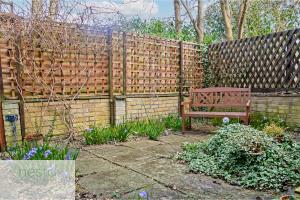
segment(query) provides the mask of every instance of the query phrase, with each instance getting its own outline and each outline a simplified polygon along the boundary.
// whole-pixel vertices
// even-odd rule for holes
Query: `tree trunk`
[[[198,5],[197,22],[197,26],[199,30],[197,32],[197,38],[199,43],[202,43],[204,39],[204,11],[203,0],[198,0]]]
[[[55,17],[58,13],[58,8],[59,0],[50,0],[49,11],[49,17],[52,19],[56,18]]]
[[[43,0],[32,0],[32,15],[35,17],[41,17],[43,13]]]
[[[248,0],[243,0],[241,3],[239,11],[238,22],[238,39],[242,39],[243,38],[244,28],[245,17],[247,8]]]
[[[188,3],[188,0],[181,0],[181,4],[182,4],[190,19],[197,35],[197,39],[198,43],[203,43],[204,35],[204,11],[203,0],[196,0],[198,1],[197,10],[197,16],[195,17],[193,17],[193,11],[191,7],[190,3]]]
[[[175,21],[175,29],[177,34],[181,32],[181,23],[182,25],[180,14],[180,1],[178,0],[174,0],[174,5]]]
[[[220,4],[222,13],[224,18],[224,22],[226,34],[226,39],[229,40],[233,40],[232,26],[231,21],[231,15],[230,11],[229,4],[228,0],[220,0]]]

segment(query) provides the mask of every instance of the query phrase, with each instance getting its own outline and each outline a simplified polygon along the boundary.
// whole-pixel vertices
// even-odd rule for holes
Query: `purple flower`
[[[44,157],[46,158],[53,153],[49,150],[48,150],[44,152]]]
[[[23,160],[29,160],[36,154],[37,150],[37,148],[32,148],[29,152],[24,155]]]
[[[69,151],[66,156],[65,160],[71,160],[71,155]]]
[[[144,199],[147,199],[148,195],[146,191],[143,191],[139,193],[139,196]]]
[[[10,157],[8,158],[6,159],[8,160],[12,160],[12,158]]]

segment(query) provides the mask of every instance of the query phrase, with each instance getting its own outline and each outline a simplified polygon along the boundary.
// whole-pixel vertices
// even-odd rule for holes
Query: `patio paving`
[[[140,140],[128,142],[116,145],[111,145],[87,146],[83,148],[76,163],[78,199],[82,198],[107,199],[137,199],[138,192],[147,191],[151,199],[256,199],[259,197],[262,199],[271,199],[273,196],[269,193],[264,193],[251,190],[246,190],[239,187],[230,185],[218,179],[216,179],[200,174],[196,174],[189,172],[187,166],[173,159],[174,154],[181,150],[181,144],[184,142],[195,142],[207,139],[211,135],[195,134],[188,134],[184,135],[175,135],[163,136],[157,141],[152,141],[145,138]],[[89,196],[85,196],[81,194],[89,194]]]

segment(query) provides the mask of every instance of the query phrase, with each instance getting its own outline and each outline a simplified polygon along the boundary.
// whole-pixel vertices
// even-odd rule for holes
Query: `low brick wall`
[[[288,125],[292,128],[300,129],[300,95],[268,94],[253,94],[252,97],[252,111],[259,112],[267,113],[271,115],[279,116],[287,120]]]
[[[61,112],[64,111],[63,106],[60,102],[50,102],[48,105],[48,102],[34,102],[30,103],[25,103],[25,119],[26,133],[36,133],[38,130],[38,128],[41,128],[40,133],[48,133],[55,116],[55,127],[54,134],[60,135],[66,133],[66,126],[64,120],[62,119],[65,115]],[[108,125],[110,113],[109,112],[109,99],[91,99],[89,100],[76,100],[71,106],[71,114],[74,118],[74,126],[78,131],[82,131],[90,126],[95,124]]]
[[[130,97],[126,99],[126,113],[127,117],[125,117],[129,120],[140,119],[152,118],[157,117],[166,116],[170,114],[178,113],[178,96],[168,96],[164,97]]]
[[[121,123],[125,120],[132,120],[166,116],[171,113],[178,113],[178,98],[177,94],[172,96],[167,96],[153,97],[145,96],[117,97],[115,98],[114,109],[115,123]],[[63,114],[61,113],[65,110],[60,102],[28,102],[24,103],[25,119],[25,134],[39,133],[46,134],[51,128],[54,122],[54,135],[62,135],[66,133],[66,125],[62,119]],[[80,132],[93,125],[102,126],[108,126],[110,123],[110,106],[108,98],[97,98],[93,99],[83,99],[75,100],[73,104],[71,104],[71,113],[74,117],[74,126],[78,132]],[[3,113],[4,117],[9,114],[18,115],[19,120],[16,123],[18,140],[21,140],[20,118],[19,113],[19,101],[5,101],[3,104]],[[5,127],[6,140],[9,145],[14,139],[12,132],[12,126],[10,122],[4,121]]]
[[[66,133],[66,126],[62,119],[63,113],[63,105],[58,102],[27,102],[24,104],[25,118],[25,134],[38,133],[46,134],[51,128],[51,126],[54,122],[54,127],[53,131],[54,135],[61,135]],[[109,99],[90,99],[88,100],[76,100],[71,106],[71,113],[74,117],[74,126],[79,132],[93,125],[98,125],[105,126],[109,125],[109,119],[110,115],[109,110]],[[21,140],[20,120],[19,113],[19,107],[17,101],[5,101],[3,104],[3,111],[4,119],[6,140],[8,144],[15,140],[14,139],[12,130],[12,126],[10,122],[5,121],[5,116],[9,114],[13,114],[18,115],[19,120],[16,122],[17,128],[18,140]]]
[[[178,113],[178,96],[175,95],[154,97],[148,96],[130,96],[126,97],[120,96],[115,98],[114,109],[115,121],[117,124],[127,120],[143,119],[157,117],[166,116],[172,113]],[[54,129],[54,135],[61,135],[66,133],[66,127],[61,117],[63,109],[59,102],[27,102],[24,104],[25,110],[25,133],[27,134],[39,132],[45,134],[50,130],[56,112],[56,117]],[[252,112],[259,112],[268,113],[272,115],[278,115],[287,120],[289,126],[293,128],[300,129],[300,95],[273,95],[253,94],[252,99]],[[71,106],[71,113],[74,117],[74,126],[79,132],[93,125],[104,126],[108,126],[110,121],[110,115],[109,98],[96,98],[94,99],[80,99],[75,101]],[[3,101],[3,111],[4,119],[6,115],[11,114],[18,115],[19,120],[19,101]],[[14,139],[11,123],[4,120],[6,139],[7,143],[11,143]],[[16,121],[17,139],[21,140],[20,120]]]

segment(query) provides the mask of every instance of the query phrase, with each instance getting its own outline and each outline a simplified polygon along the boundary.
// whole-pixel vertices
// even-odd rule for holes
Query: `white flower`
[[[228,117],[224,117],[223,120],[224,125],[225,124],[229,123],[230,119]]]

